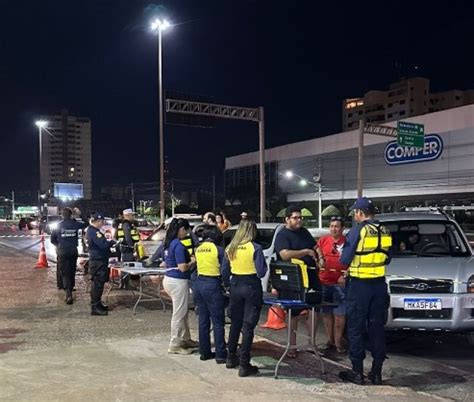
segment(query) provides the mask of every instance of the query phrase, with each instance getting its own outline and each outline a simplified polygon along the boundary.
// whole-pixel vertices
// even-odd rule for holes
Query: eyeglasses
[[[297,220],[302,220],[305,219],[301,216],[291,216],[290,219]]]

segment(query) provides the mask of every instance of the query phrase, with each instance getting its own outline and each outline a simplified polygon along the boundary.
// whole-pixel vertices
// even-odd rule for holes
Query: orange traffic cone
[[[41,245],[38,259],[37,263],[35,267],[38,268],[48,268],[49,266],[47,260],[45,248],[44,238],[44,234],[42,234],[41,237]]]
[[[285,320],[286,314],[283,309],[279,308],[281,307],[272,306],[268,311],[267,320],[265,324],[261,325],[262,328],[274,329],[277,330],[282,329],[287,327]]]

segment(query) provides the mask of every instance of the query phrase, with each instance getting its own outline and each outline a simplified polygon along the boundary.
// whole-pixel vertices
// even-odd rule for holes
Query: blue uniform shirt
[[[51,243],[57,247],[57,253],[66,252],[72,252],[77,251],[78,243],[78,230],[82,229],[84,225],[79,223],[72,219],[65,219],[59,223],[57,228],[52,232],[51,237]]]
[[[164,260],[168,269],[165,276],[181,279],[190,279],[190,271],[182,272],[177,268],[178,264],[190,263],[190,257],[189,253],[185,247],[180,241],[179,239],[175,238],[170,243],[168,248],[164,250]]]
[[[107,260],[110,256],[110,248],[116,243],[111,240],[106,240],[105,235],[98,229],[91,225],[88,227],[86,237],[89,250],[89,256],[90,260]]]

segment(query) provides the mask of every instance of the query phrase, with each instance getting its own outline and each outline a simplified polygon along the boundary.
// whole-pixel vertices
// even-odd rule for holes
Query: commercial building
[[[91,151],[91,122],[89,118],[72,116],[64,109],[60,115],[48,116],[43,116],[41,119],[47,122],[44,128],[40,129],[41,140],[40,143],[40,189],[42,193],[49,193],[53,194],[55,183],[66,183],[82,185],[83,194],[83,198],[88,199],[92,198],[92,174]]]
[[[436,93],[430,93],[430,82],[427,78],[416,77],[409,79],[405,79],[395,83],[391,84],[388,91],[370,90],[363,97],[346,99],[343,102],[342,108],[343,124],[343,131],[351,130],[358,127],[359,120],[363,119],[367,122],[379,123],[397,120],[462,106],[474,103],[474,90],[461,91],[459,90],[453,90]]]
[[[404,119],[404,121],[425,124],[425,147],[419,148],[398,146],[396,139],[366,134],[363,161],[364,195],[373,198],[382,211],[399,210],[401,206],[470,205],[474,200],[474,104],[461,107]],[[302,177],[311,180],[321,165],[321,179],[323,207],[332,203],[348,204],[357,197],[358,130],[353,130],[273,148],[265,150],[267,186],[276,184],[282,193],[287,195],[287,202],[318,201],[318,195],[313,186],[300,187],[298,180],[286,180],[284,173],[289,170]],[[255,152],[226,158],[226,193],[238,186],[247,187],[253,184],[257,192],[258,153]],[[395,127],[397,122],[385,124]]]

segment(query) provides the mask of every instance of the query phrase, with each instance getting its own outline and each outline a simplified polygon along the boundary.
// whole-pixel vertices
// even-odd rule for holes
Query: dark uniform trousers
[[[230,282],[230,294],[229,315],[231,319],[231,324],[228,342],[228,351],[231,356],[235,356],[240,334],[242,331],[242,341],[240,349],[240,364],[243,366],[250,364],[250,356],[254,335],[254,330],[258,322],[263,301],[263,295],[261,282],[256,275],[233,275]]]
[[[89,271],[91,278],[92,283],[91,290],[91,303],[93,309],[100,304],[105,282],[109,281],[109,276],[108,259],[104,259],[102,260],[93,260],[89,261]]]
[[[70,290],[72,291],[75,285],[75,276],[76,272],[78,255],[77,250],[66,251],[58,249],[57,256],[57,282],[58,288],[62,288],[66,290]]]
[[[362,279],[351,277],[348,284],[346,303],[347,328],[350,347],[350,358],[355,372],[363,373],[363,361],[366,356],[366,335],[368,335],[368,348],[371,352],[373,359],[372,372],[381,372],[386,353],[385,334],[384,327],[387,315],[388,303],[389,299],[385,277],[369,279]]]
[[[210,323],[212,320],[215,348],[216,354],[216,358],[227,358],[227,353],[225,339],[225,301],[221,286],[221,282],[220,277],[211,277],[197,276],[193,286],[193,295],[195,304],[198,308],[199,328],[199,351],[201,355],[207,356],[211,355],[210,329]]]

